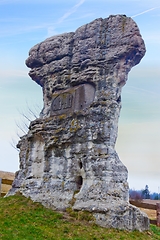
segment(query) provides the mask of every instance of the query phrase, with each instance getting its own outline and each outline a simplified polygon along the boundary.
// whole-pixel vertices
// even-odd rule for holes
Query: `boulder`
[[[101,226],[130,230],[146,230],[150,227],[148,217],[137,208],[129,204],[129,192],[127,180],[128,174],[127,169],[120,160],[115,150],[115,145],[117,136],[118,122],[121,106],[121,91],[127,80],[128,74],[132,67],[139,63],[145,53],[145,46],[136,23],[130,18],[123,15],[112,15],[104,19],[100,18],[79,28],[75,32],[67,33],[51,37],[33,47],[30,51],[26,64],[30,69],[29,76],[42,87],[44,104],[39,118],[31,122],[27,135],[23,136],[18,144],[20,151],[20,169],[17,173],[9,195],[14,194],[19,191],[24,195],[31,198],[35,201],[41,202],[45,206],[60,211],[64,211],[68,208],[78,211],[83,210],[91,212],[95,218],[95,222]]]

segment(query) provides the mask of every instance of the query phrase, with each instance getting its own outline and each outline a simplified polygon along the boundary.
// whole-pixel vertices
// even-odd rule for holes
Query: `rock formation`
[[[44,107],[39,118],[31,122],[28,134],[22,137],[18,144],[20,151],[20,169],[17,173],[10,194],[14,194],[18,191],[36,201],[40,202],[47,207],[57,210],[64,210],[71,207],[75,210],[85,210],[91,212],[95,218],[96,223],[102,226],[131,230],[137,229],[141,231],[148,229],[149,221],[146,215],[142,213],[135,207],[129,204],[129,199],[127,177],[127,170],[120,160],[115,150],[115,144],[117,136],[118,120],[121,107],[121,90],[126,82],[128,73],[133,66],[139,63],[145,53],[145,46],[135,22],[124,15],[117,15],[104,19],[100,18],[79,28],[74,32],[66,33],[49,38],[33,47],[30,51],[26,64],[31,69],[29,74],[31,78],[41,86],[43,90]]]

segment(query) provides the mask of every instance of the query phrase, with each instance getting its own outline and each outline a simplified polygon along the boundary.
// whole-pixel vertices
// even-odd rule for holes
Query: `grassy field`
[[[155,226],[151,226],[151,228],[149,231],[141,233],[137,231],[129,232],[120,230],[108,229],[102,228],[94,224],[88,222],[91,220],[91,216],[89,214],[80,212],[78,213],[68,210],[67,213],[58,213],[51,210],[44,208],[40,203],[34,203],[30,200],[20,195],[4,198],[0,198],[0,239],[3,240],[53,240],[65,240],[69,239],[80,240],[108,240],[112,239],[117,240],[128,240],[135,239],[139,240],[156,239],[160,239],[160,229]]]

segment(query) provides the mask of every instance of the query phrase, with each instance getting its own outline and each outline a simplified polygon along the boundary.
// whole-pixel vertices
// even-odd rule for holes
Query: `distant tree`
[[[137,201],[141,201],[142,199],[142,195],[141,191],[135,190],[130,189],[129,191],[129,195],[130,199],[137,200]]]
[[[159,194],[155,192],[151,193],[150,194],[150,199],[155,200],[159,200]]]
[[[157,193],[154,197],[154,200],[159,200],[159,197]]]
[[[144,190],[142,190],[142,195],[143,199],[150,199],[150,194],[148,185],[146,185]]]
[[[160,200],[160,194],[156,192],[154,192],[150,193],[148,185],[146,185],[145,188],[146,189],[140,190],[129,189],[129,198],[133,200],[138,200],[149,199],[156,200]]]

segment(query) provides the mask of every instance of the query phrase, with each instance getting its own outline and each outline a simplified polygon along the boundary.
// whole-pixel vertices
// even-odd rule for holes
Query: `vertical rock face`
[[[118,121],[121,105],[121,89],[126,82],[128,73],[133,66],[139,63],[145,53],[145,47],[137,26],[133,20],[123,15],[117,15],[104,19],[98,19],[77,29],[75,32],[67,33],[49,38],[31,49],[26,64],[31,69],[29,75],[35,81],[43,88],[44,107],[39,118],[31,122],[28,134],[22,137],[18,145],[20,149],[20,169],[17,173],[10,195],[20,190],[25,196],[30,196],[33,200],[41,202],[45,206],[58,210],[64,210],[69,207],[78,210],[86,210],[92,212],[98,225],[109,227],[132,230],[146,230],[149,226],[148,218],[136,208],[129,204],[128,193],[127,170],[120,160],[115,150],[115,145],[117,134]]]

